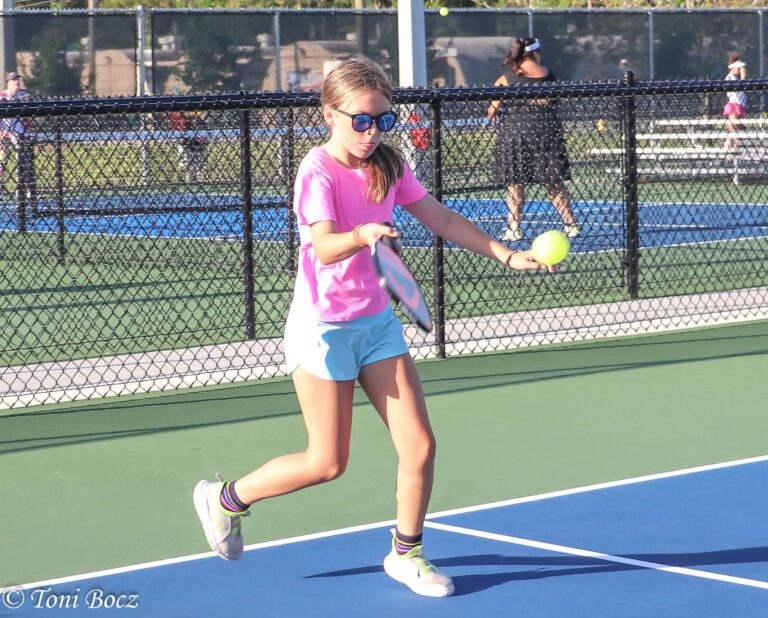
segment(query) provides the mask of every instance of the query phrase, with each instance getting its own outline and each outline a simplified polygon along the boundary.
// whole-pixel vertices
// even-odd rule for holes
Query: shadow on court
[[[509,582],[526,581],[548,578],[641,570],[646,567],[615,563],[577,556],[507,556],[499,554],[480,554],[432,560],[440,568],[463,567],[515,567],[526,566],[539,567],[533,570],[461,575],[453,576],[456,596],[478,593]],[[628,559],[672,566],[690,568],[715,565],[757,563],[768,562],[768,546],[704,552],[682,553],[628,554],[618,556]],[[337,578],[383,572],[382,565],[377,565],[308,575],[305,579],[326,578]]]

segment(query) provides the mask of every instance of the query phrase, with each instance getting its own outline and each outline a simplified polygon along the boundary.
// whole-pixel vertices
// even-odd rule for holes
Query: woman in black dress
[[[574,217],[571,205],[571,198],[564,182],[570,179],[570,165],[566,151],[562,125],[557,116],[556,105],[546,99],[519,99],[510,101],[492,101],[488,108],[488,115],[491,120],[498,122],[496,143],[494,153],[497,170],[507,185],[508,227],[501,239],[507,241],[515,241],[524,238],[520,227],[525,197],[525,184],[536,183],[544,185],[550,199],[563,220],[566,235],[573,238],[580,233],[580,227]],[[544,83],[557,81],[554,74],[541,64],[541,48],[538,40],[527,37],[515,40],[503,63],[507,69],[495,82],[496,86]]]

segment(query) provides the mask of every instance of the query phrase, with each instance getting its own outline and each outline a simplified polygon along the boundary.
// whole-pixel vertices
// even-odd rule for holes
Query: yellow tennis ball
[[[570,242],[563,232],[556,230],[550,230],[541,234],[534,239],[531,246],[531,250],[534,258],[537,262],[550,266],[558,264],[566,258],[570,249]]]
[[[442,17],[448,16],[450,11],[449,8],[444,6],[439,9],[439,12],[440,16],[444,16]]]

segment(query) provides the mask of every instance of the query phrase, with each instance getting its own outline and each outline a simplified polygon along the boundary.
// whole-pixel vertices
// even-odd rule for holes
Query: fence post
[[[242,109],[240,116],[240,130],[243,206],[243,233],[245,304],[246,339],[255,339],[255,315],[253,241],[253,213],[252,190],[252,176],[250,138],[250,113],[248,109]]]
[[[758,49],[762,50],[765,49],[765,27],[764,12],[761,8],[758,12]],[[759,62],[758,60],[759,77],[765,77],[765,63],[764,54],[758,54]],[[766,106],[765,91],[761,91],[760,96],[760,106],[759,110],[762,114],[766,112]]]
[[[275,90],[282,90],[282,78],[281,55],[281,36],[280,13],[280,9],[276,9],[275,12],[273,21],[274,37],[274,57],[276,77],[275,80]]]
[[[63,156],[62,141],[61,118],[57,118],[56,127],[55,150],[55,168],[56,190],[56,210],[57,232],[56,238],[57,244],[57,263],[62,266],[65,262],[66,251],[65,242],[65,231],[63,179]]]
[[[629,298],[636,299],[638,295],[639,251],[638,175],[638,165],[636,131],[636,103],[634,95],[630,95],[623,98],[623,123],[624,131],[623,175],[622,182],[624,193],[626,209],[626,244],[627,250],[626,257],[627,285]],[[635,86],[634,73],[628,70],[624,76],[624,84],[628,86]]]
[[[283,123],[285,128],[278,131],[287,130],[287,138],[285,141],[285,149],[280,159],[281,171],[288,186],[287,195],[288,199],[287,202],[287,226],[288,232],[287,253],[287,268],[289,273],[295,273],[297,266],[294,258],[297,241],[295,230],[296,218],[293,208],[294,193],[293,172],[295,164],[294,147],[294,110],[292,107],[288,109],[286,122]],[[282,149],[282,138],[280,144]]]
[[[434,235],[433,244],[433,259],[435,306],[435,343],[438,358],[446,358],[445,315],[444,276],[445,272],[444,265],[444,242],[442,238]],[[433,196],[442,203],[442,117],[440,101],[433,98],[430,104],[432,111],[432,164]]]
[[[145,59],[146,41],[145,18],[145,10],[143,5],[139,5],[136,9],[136,23],[137,33],[136,54],[137,70],[136,75],[137,83],[136,94],[139,96],[145,96],[146,76],[146,68]]]
[[[648,11],[648,33],[649,55],[649,73],[648,80],[655,80],[655,51],[654,47],[655,43],[655,34],[654,30],[655,28],[654,13],[653,9]]]

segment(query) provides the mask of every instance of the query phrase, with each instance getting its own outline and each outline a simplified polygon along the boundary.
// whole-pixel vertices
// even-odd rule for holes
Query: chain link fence
[[[34,97],[67,97],[87,95],[110,96],[133,95],[137,93],[138,38],[136,13],[132,11],[102,11],[89,13],[82,11],[18,11],[2,13],[0,17],[1,72],[16,71],[23,77],[25,86]]]
[[[327,140],[316,92],[162,97],[15,103],[0,107],[0,122],[23,120],[24,134],[3,144],[5,165],[0,213],[0,407],[9,408],[282,375],[282,328],[292,296],[298,238],[292,207],[293,176],[305,152]],[[768,313],[768,193],[764,179],[768,152],[768,119],[754,118],[731,125],[718,114],[703,116],[704,105],[722,105],[726,90],[743,90],[751,100],[764,95],[768,79],[739,82],[642,82],[638,84],[558,84],[499,88],[399,90],[395,95],[400,124],[388,135],[433,194],[498,239],[507,227],[508,180],[499,171],[500,146],[518,132],[538,129],[487,120],[489,102],[501,99],[511,109],[547,105],[565,141],[570,179],[566,184],[581,232],[572,242],[572,255],[557,276],[517,272],[443,242],[398,208],[395,222],[403,232],[404,257],[422,285],[435,317],[436,330],[428,336],[406,325],[406,335],[416,359],[762,318]],[[564,225],[543,186],[527,185],[520,248],[541,232]]]
[[[1,70],[18,70],[34,97],[54,97],[83,95],[116,96],[264,90],[313,90],[319,86],[326,61],[341,53],[362,53],[383,65],[398,83],[399,66],[397,12],[392,10],[281,9],[261,10],[138,9],[134,10],[74,11],[17,11],[0,13]],[[545,64],[563,81],[617,80],[629,69],[640,79],[692,79],[725,77],[728,52],[737,51],[747,64],[750,76],[764,76],[767,56],[764,10],[533,10],[453,9],[445,18],[436,11],[425,11],[428,83],[440,86],[492,84],[500,73],[500,65],[514,38],[530,35],[542,40]],[[757,110],[764,111],[763,99],[754,102]]]

